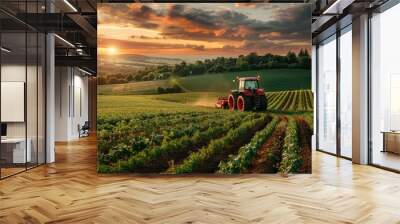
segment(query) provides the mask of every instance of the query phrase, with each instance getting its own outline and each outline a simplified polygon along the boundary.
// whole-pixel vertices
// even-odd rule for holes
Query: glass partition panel
[[[352,36],[351,25],[342,31],[340,38],[340,98],[340,125],[341,129],[340,134],[340,139],[341,147],[340,145],[341,155],[350,158],[352,157]]]
[[[0,178],[6,177],[36,166],[45,162],[45,83],[45,63],[46,58],[45,45],[46,43],[45,34],[9,15],[17,13],[20,18],[24,19],[24,13],[43,13],[45,9],[45,0],[37,0],[33,1],[0,1],[0,7],[12,14],[0,12],[0,45],[1,49],[0,66],[1,95],[0,100],[1,141],[0,148]],[[40,19],[33,16],[32,19]]]
[[[38,43],[38,37],[36,32],[27,32],[27,51],[28,55],[27,66],[27,80],[26,84],[27,88],[26,98],[27,108],[26,107],[27,115],[27,150],[31,152],[29,155],[30,157],[27,164],[28,168],[33,167],[37,165],[38,155],[38,141],[37,137],[38,127],[38,99],[38,86],[37,88],[38,80],[38,51],[37,47]]]
[[[318,122],[318,149],[332,153],[336,153],[336,83],[336,36],[333,36],[319,45],[318,52]]]
[[[371,117],[372,163],[381,166],[396,170],[400,170],[400,105],[399,101],[400,91],[400,64],[398,58],[398,52],[400,52],[400,45],[397,43],[400,38],[400,34],[396,28],[400,19],[400,3],[384,12],[373,16],[371,20],[372,37],[371,38],[372,42],[371,55],[372,59],[371,86]]]
[[[45,61],[46,57],[45,46],[45,35],[39,32],[38,36],[39,40],[38,41],[38,75],[37,79],[38,85],[37,87],[38,91],[38,106],[37,104],[38,110],[38,137],[37,135],[38,141],[38,164],[42,164],[45,163],[45,106],[45,86],[46,88],[45,81]]]
[[[27,71],[26,61],[27,61],[26,32],[3,32],[1,35],[2,52],[1,63],[1,118],[2,128],[1,151],[1,159],[2,163],[1,170],[2,178],[22,171],[26,170],[26,162],[31,162],[31,151],[27,143],[26,132],[27,134],[26,117],[26,93],[27,87],[26,83]]]

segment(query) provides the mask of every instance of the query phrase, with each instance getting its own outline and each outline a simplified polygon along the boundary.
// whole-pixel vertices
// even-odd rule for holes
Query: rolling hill
[[[159,87],[170,87],[175,84],[179,85],[187,92],[222,92],[227,93],[235,86],[232,80],[234,80],[236,76],[261,76],[261,86],[268,92],[290,90],[311,89],[311,71],[303,69],[263,69],[265,70],[247,71],[236,73],[229,72],[185,77],[173,77],[167,80],[146,81],[140,82],[135,82],[120,84],[98,85],[98,93],[101,95],[142,95],[155,94],[157,93],[156,89]]]

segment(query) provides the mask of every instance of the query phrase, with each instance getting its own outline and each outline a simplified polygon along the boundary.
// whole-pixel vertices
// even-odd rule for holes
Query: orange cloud
[[[149,4],[134,3],[130,4],[99,4],[99,38],[99,48],[105,49],[109,46],[115,46],[119,48],[121,54],[137,54],[152,55],[156,52],[161,55],[172,55],[176,54],[183,55],[224,56],[234,56],[256,52],[260,54],[270,53],[277,54],[286,54],[288,50],[297,51],[301,48],[310,49],[310,25],[307,19],[312,20],[308,8],[301,4],[292,5],[288,8],[274,3],[270,8],[268,4],[263,4],[257,8],[261,4],[249,3],[203,5],[199,8],[197,4]],[[258,13],[264,8],[269,8],[264,14]],[[99,54],[104,52],[100,49]],[[287,17],[281,16],[291,14]]]

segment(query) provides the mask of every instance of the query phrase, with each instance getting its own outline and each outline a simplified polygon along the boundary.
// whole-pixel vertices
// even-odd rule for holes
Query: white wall
[[[70,67],[56,67],[56,76],[55,107],[55,125],[56,129],[55,136],[55,141],[70,141],[79,138],[78,125],[83,125],[88,119],[88,78],[81,72],[78,69]]]
[[[74,98],[74,107],[72,110],[73,114],[72,125],[72,130],[71,135],[75,137],[79,137],[78,127],[77,129],[78,124],[82,126],[85,122],[86,121],[88,121],[88,78],[84,76],[83,77],[81,72],[80,71],[77,75],[77,70],[75,70],[74,81],[73,85],[74,85],[73,100]]]
[[[25,122],[24,116],[25,106],[25,82],[7,82],[1,81],[1,108],[4,108],[4,110],[1,110],[1,122]],[[36,105],[33,106],[36,108]]]
[[[26,74],[26,69],[25,65],[11,64],[5,64],[1,66],[1,81],[6,82],[26,82],[25,78]],[[36,75],[36,66],[27,66],[28,77],[27,100],[27,107],[34,108],[34,111],[36,111],[37,100],[36,97],[36,80],[31,77],[31,73]],[[8,122],[7,133],[9,137],[25,137],[25,122]],[[31,127],[36,130],[36,123],[37,117],[36,113],[32,113],[32,111],[28,109],[27,117],[28,121],[28,130]],[[2,108],[2,110],[7,110],[7,108]],[[28,135],[29,138],[29,132]]]
[[[70,100],[68,95],[69,89],[70,80],[69,73],[69,69],[66,67],[56,67],[55,70],[55,128],[55,141],[68,141],[69,126],[68,122],[69,112],[69,105],[68,101]]]
[[[24,65],[12,64],[6,64],[1,66],[1,75],[2,81],[20,81],[25,82],[25,63]]]
[[[26,68],[24,63],[24,65],[12,64],[14,65],[10,64],[8,65],[6,64],[1,66],[1,81],[12,81],[25,82],[25,76],[26,72],[25,70]],[[12,123],[7,123],[7,137],[25,137],[25,123],[23,122],[10,122]],[[8,108],[1,108],[2,110],[6,110]]]

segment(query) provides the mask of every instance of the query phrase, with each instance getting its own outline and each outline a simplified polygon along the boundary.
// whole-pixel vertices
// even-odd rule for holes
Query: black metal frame
[[[25,168],[22,170],[11,174],[6,176],[2,176],[1,167],[0,170],[0,180],[5,179],[26,171],[40,166],[47,163],[47,97],[47,33],[40,32],[40,31],[30,26],[26,23],[24,23],[25,31],[24,29],[25,39],[25,73],[24,96],[24,109],[25,131]],[[28,128],[27,95],[28,67],[28,33],[32,32],[36,33],[36,106],[36,159],[35,163],[30,162],[28,167],[28,157],[27,153],[28,141]],[[39,33],[45,34],[43,37],[44,42],[42,42],[44,49],[41,53],[45,53],[42,56],[42,60],[44,60],[44,67],[42,71],[43,76],[42,81],[44,84],[44,98],[43,100],[44,116],[39,117],[39,55]],[[43,138],[44,144],[42,147],[44,147],[43,163],[39,163],[39,118],[43,118],[42,122],[44,123],[44,134]],[[39,0],[36,0],[36,10],[39,11],[39,5],[38,7]],[[2,65],[2,55],[0,52],[0,69]],[[27,11],[27,4],[28,0],[25,0],[25,11]],[[1,44],[1,38],[3,32],[0,32],[0,46]],[[0,70],[0,82],[1,80],[1,68]],[[1,143],[0,145],[0,156],[1,154]],[[1,114],[0,116],[0,124],[1,122]],[[0,94],[0,101],[1,99],[1,92]],[[47,6],[46,9],[47,12]]]
[[[372,67],[371,63],[372,47],[371,36],[372,38],[371,28],[371,24],[372,14],[370,11],[368,14],[368,26],[367,37],[368,41],[367,45],[368,47],[367,60],[368,66],[367,73],[367,93],[368,91],[367,100],[367,118],[368,122],[367,127],[367,134],[368,148],[367,163],[372,165],[372,156],[373,152],[372,145],[372,112],[371,114],[372,108],[372,99],[371,95],[372,91],[371,75]]]
[[[316,66],[315,71],[315,81],[316,85],[315,94],[315,109],[314,107],[315,113],[315,125],[314,123],[315,129],[315,141],[317,151],[319,148],[319,140],[318,142],[319,136],[319,117],[317,108],[319,108],[319,71],[319,44],[317,44],[315,48],[316,52],[315,53],[315,61],[316,59],[315,66]]]
[[[341,34],[341,30],[338,29],[336,32],[336,153],[340,158],[341,156],[341,110],[340,106],[341,102],[341,98],[340,85],[341,77],[340,52],[341,54],[340,49],[341,39],[340,41]]]

